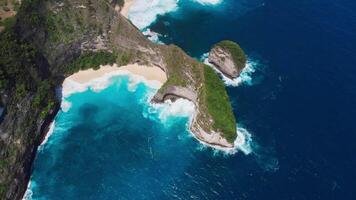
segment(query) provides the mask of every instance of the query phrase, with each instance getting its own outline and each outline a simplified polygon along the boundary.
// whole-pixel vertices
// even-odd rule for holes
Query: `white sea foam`
[[[128,17],[134,25],[138,27],[142,31],[154,22],[155,22],[157,18],[159,15],[163,15],[170,12],[176,11],[179,7],[178,4],[180,0],[136,0],[130,8],[129,10]],[[204,6],[209,6],[221,4],[222,0],[190,0],[199,3]]]
[[[157,114],[159,121],[165,125],[170,126],[168,122],[171,117],[189,117],[189,123],[187,123],[187,128],[189,133],[195,138],[195,136],[190,130],[191,123],[194,116],[196,112],[194,103],[188,100],[184,99],[178,99],[173,102],[170,100],[165,101],[164,103],[158,104],[152,104],[148,103],[147,112],[144,112],[143,115],[151,119],[155,119],[154,114]],[[250,133],[246,129],[239,125],[237,125],[237,133],[236,131],[237,136],[234,142],[234,148],[225,148],[208,144],[201,140],[197,139],[201,145],[197,148],[204,149],[208,147],[213,147],[216,152],[222,152],[226,154],[234,154],[238,152],[241,152],[247,155],[253,152],[252,145],[252,138]],[[146,100],[150,102],[153,92]]]
[[[171,117],[188,117],[190,122],[195,112],[195,107],[194,103],[188,100],[180,98],[173,102],[171,100],[167,100],[163,103],[150,103],[151,98],[153,95],[151,94],[149,98],[148,96],[147,102],[148,104],[147,111],[143,113],[145,117],[152,119],[156,116],[160,122],[168,126],[171,124],[167,124],[167,123]]]
[[[75,81],[68,79],[67,78],[63,84],[62,93],[62,97],[65,98],[75,93],[80,93],[85,91],[89,89],[89,88],[96,92],[99,92],[104,89],[108,87],[112,82],[111,78],[115,77],[116,76],[128,76],[129,78],[130,84],[137,84],[142,82],[143,83],[151,88],[155,88],[156,89],[160,88],[162,84],[158,81],[154,80],[148,80],[142,76],[134,74],[126,70],[121,70],[121,69],[116,71],[108,73],[102,76],[85,83],[79,83]]]
[[[195,107],[194,103],[188,100],[180,98],[173,102],[170,100],[165,101],[163,104],[156,104],[156,108],[157,106],[160,110],[159,119],[163,121],[166,121],[169,117],[173,116],[192,117],[195,111]]]
[[[163,36],[162,35],[151,30],[152,29],[147,28],[146,30],[142,32],[148,39],[154,43],[159,44],[165,44],[159,40],[159,37]]]
[[[128,90],[132,92],[136,91],[136,87],[139,83],[143,83],[149,87],[154,89],[158,89],[161,87],[162,83],[158,81],[154,80],[148,80],[142,76],[134,74],[126,70],[120,70],[122,69],[116,71],[108,73],[100,77],[94,79],[86,83],[80,83],[67,78],[64,82],[62,86],[62,93],[61,110],[66,113],[71,107],[71,102],[67,101],[67,97],[75,93],[79,93],[87,91],[88,89],[92,89],[95,92],[99,92],[104,89],[108,87],[112,82],[112,78],[118,76],[127,76],[129,79],[129,85]]]
[[[68,101],[64,98],[63,98],[61,102],[61,110],[64,112],[68,112],[72,105],[72,103]]]
[[[211,145],[201,141],[199,141],[201,145],[197,148],[200,150],[203,150],[209,147],[213,148],[214,154],[214,155],[218,155],[222,153],[226,155],[232,155],[241,152],[246,155],[253,153],[253,143],[251,134],[244,128],[239,125],[237,125],[237,133],[236,131],[237,136],[234,142],[234,147],[232,148],[228,148],[217,146]]]
[[[27,189],[22,199],[23,200],[32,200],[33,191],[31,190],[31,186],[35,185],[35,182],[34,182],[30,180],[28,184]]]
[[[55,125],[55,121],[54,121],[50,124],[49,128],[48,132],[47,132],[45,137],[41,144],[40,143],[39,150],[41,150],[48,140],[51,135],[53,134]]]
[[[180,0],[136,0],[135,2],[130,8],[129,12],[128,17],[132,22],[135,26],[136,26],[141,30],[142,30],[147,27],[156,20],[158,15],[162,15],[169,12],[175,11],[178,7],[178,1]]]
[[[201,60],[207,65],[211,67],[220,75],[225,85],[234,87],[238,86],[242,84],[253,85],[252,76],[252,75],[256,70],[257,65],[258,63],[253,61],[250,59],[247,60],[247,63],[245,67],[242,71],[239,76],[233,79],[229,78],[226,76],[219,70],[208,61],[208,59],[209,53],[206,53],[202,55]]]
[[[234,142],[234,146],[233,148],[219,147],[221,146],[211,145],[206,143],[200,140],[197,141],[199,141],[201,145],[197,147],[200,150],[204,150],[207,148],[213,148],[214,154],[217,155],[222,153],[226,155],[232,155],[237,153],[240,152],[245,153],[243,154],[248,155],[253,152],[253,143],[251,134],[244,128],[238,125],[237,126],[237,133],[236,131],[237,136]],[[193,133],[192,136],[194,136],[195,137]]]
[[[234,143],[235,149],[236,151],[240,151],[247,155],[251,153],[253,149],[252,148],[252,139],[251,135],[245,128],[238,126],[237,127],[237,137]]]
[[[192,0],[194,1],[204,5],[216,5],[221,3],[223,1],[221,0]]]

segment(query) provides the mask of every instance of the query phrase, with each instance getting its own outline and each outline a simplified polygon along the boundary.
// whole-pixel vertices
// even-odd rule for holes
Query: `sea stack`
[[[238,44],[232,41],[224,40],[214,45],[209,54],[208,61],[216,67],[226,76],[232,79],[238,77],[245,66],[247,61],[246,56],[244,52]]]

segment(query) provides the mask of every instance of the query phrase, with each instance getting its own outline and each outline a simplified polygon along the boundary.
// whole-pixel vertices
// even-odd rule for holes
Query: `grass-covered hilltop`
[[[2,30],[0,34],[0,199],[21,199],[26,189],[31,172],[32,163],[38,147],[44,137],[50,123],[59,109],[60,100],[56,96],[55,89],[60,86],[65,78],[81,69],[96,68],[101,64],[114,64],[123,65],[134,63],[160,67],[167,75],[168,79],[154,97],[152,101],[161,102],[167,99],[185,98],[194,102],[196,107],[196,113],[190,128],[196,137],[206,143],[217,146],[231,148],[236,137],[236,122],[229,99],[223,83],[211,68],[191,58],[178,47],[173,45],[156,45],[147,40],[136,27],[135,27],[114,8],[123,5],[123,0],[22,0],[16,16],[12,18],[13,22],[6,25],[6,29]],[[238,58],[242,64],[244,59]]]
[[[236,43],[232,41],[226,40],[224,40],[214,45],[209,54],[209,56],[208,61],[218,68],[222,73],[230,78],[234,78],[238,77],[241,72],[246,65],[247,61],[247,59],[245,54],[241,47]]]

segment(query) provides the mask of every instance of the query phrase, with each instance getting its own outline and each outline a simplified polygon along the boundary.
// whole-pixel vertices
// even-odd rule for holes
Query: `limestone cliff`
[[[226,76],[232,79],[238,77],[241,71],[242,71],[246,64],[246,58],[245,54],[238,44],[234,42],[230,41],[222,41],[213,46],[209,54],[208,61],[215,66]]]
[[[157,93],[153,101],[161,102],[167,99],[184,98],[191,100],[195,103],[197,111],[192,124],[191,129],[197,138],[209,144],[224,147],[232,147],[236,136],[236,123],[228,97],[223,84],[216,74],[208,67],[185,54],[179,47],[172,45],[156,45],[147,40],[128,20],[121,16],[115,8],[115,1],[105,0],[24,0],[18,14],[15,26],[10,30],[6,30],[0,34],[0,107],[5,110],[0,117],[0,199],[21,199],[25,191],[31,172],[32,163],[38,147],[42,140],[48,126],[58,110],[59,100],[55,96],[55,88],[61,85],[64,78],[80,68],[76,67],[76,60],[82,56],[89,55],[94,58],[90,52],[98,52],[100,56],[109,54],[110,61],[114,58],[118,64],[139,63],[159,67],[167,73],[168,80]]]

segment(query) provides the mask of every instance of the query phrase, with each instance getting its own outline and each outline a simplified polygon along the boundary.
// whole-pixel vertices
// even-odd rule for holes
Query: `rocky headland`
[[[16,24],[6,28],[0,35],[0,108],[2,109],[0,119],[0,199],[21,199],[26,189],[31,173],[31,169],[35,154],[44,137],[49,125],[59,109],[60,99],[56,94],[56,88],[61,86],[65,78],[80,70],[95,68],[106,64],[122,66],[132,64],[158,67],[166,73],[167,80],[151,101],[155,102],[163,102],[169,99],[185,98],[195,103],[196,111],[190,128],[195,137],[205,143],[215,147],[224,148],[233,148],[236,137],[236,122],[229,99],[223,83],[218,76],[211,68],[192,58],[175,45],[159,45],[151,43],[134,25],[119,13],[118,6],[122,6],[122,1],[96,0],[74,0],[70,1],[54,0],[24,0],[16,16]],[[221,63],[217,62],[220,54],[211,53],[213,60],[222,72],[224,67],[219,67]],[[242,66],[238,62],[237,69],[228,71],[233,76],[237,76]]]
[[[229,78],[233,79],[239,76],[241,72],[246,65],[247,60],[244,52],[238,44],[234,42],[225,40],[220,42],[215,45],[214,45],[209,54],[208,61],[208,62],[212,64],[220,70],[223,74]]]

